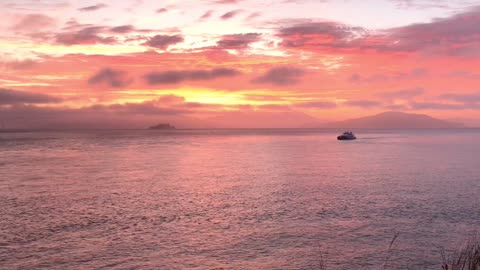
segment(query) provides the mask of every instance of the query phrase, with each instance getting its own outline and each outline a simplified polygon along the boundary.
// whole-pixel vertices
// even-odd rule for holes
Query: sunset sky
[[[140,128],[162,122],[168,122],[180,127],[300,127],[391,111],[428,114],[435,117],[475,124],[480,118],[480,6],[478,1],[406,0],[286,0],[270,1],[236,0],[182,0],[172,1],[136,0],[127,1],[33,0],[0,0],[0,124],[8,128],[89,127]]]

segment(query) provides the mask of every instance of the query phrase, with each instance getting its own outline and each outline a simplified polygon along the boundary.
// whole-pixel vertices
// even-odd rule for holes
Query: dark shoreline
[[[348,129],[356,130],[361,131],[401,131],[410,130],[419,131],[426,130],[424,131],[441,130],[479,130],[480,127],[469,127],[447,128],[348,128],[346,127],[342,128],[320,127],[309,127],[303,128],[304,127],[300,128],[176,128],[172,129],[130,128],[90,128],[68,129],[52,128],[54,129],[0,129],[0,133],[10,133],[33,132],[59,132],[92,131],[186,131],[219,130],[219,131],[226,130],[239,131],[258,130],[256,131],[265,130],[329,130],[334,131]]]

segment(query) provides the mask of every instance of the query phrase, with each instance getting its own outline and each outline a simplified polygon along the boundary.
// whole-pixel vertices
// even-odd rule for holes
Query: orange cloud
[[[74,19],[56,18],[52,12],[16,15],[8,25],[9,30],[14,25],[12,33],[0,39],[2,54],[0,85],[4,96],[3,110],[13,115],[19,113],[43,113],[62,120],[62,113],[80,119],[95,119],[95,114],[126,115],[145,124],[156,116],[182,118],[185,124],[187,118],[213,123],[209,119],[216,119],[225,126],[246,126],[248,118],[254,117],[263,124],[277,116],[297,118],[301,122],[309,120],[338,120],[350,115],[365,115],[392,109],[427,113],[444,118],[457,118],[467,113],[474,118],[480,116],[477,84],[480,79],[480,31],[477,26],[480,22],[480,10],[475,8],[444,18],[392,28],[371,30],[364,26],[353,26],[338,21],[291,19],[263,22],[259,19],[253,22],[234,20],[242,11],[224,5],[235,1],[222,1],[206,8],[193,15],[194,26],[186,20],[176,26],[156,29],[150,22],[153,18],[129,21],[122,18],[100,21],[91,18],[91,13],[73,10],[77,14]],[[182,13],[176,9],[159,16],[153,11],[151,16],[164,17],[166,24],[173,13],[180,18]],[[105,7],[96,5],[84,11],[95,11]],[[268,18],[268,11],[262,12],[262,18]],[[244,15],[255,14],[253,9]],[[116,8],[109,4],[109,11]]]

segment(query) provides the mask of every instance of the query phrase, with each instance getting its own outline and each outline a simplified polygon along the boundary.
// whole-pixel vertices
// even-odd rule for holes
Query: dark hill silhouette
[[[379,129],[397,129],[420,128],[460,128],[465,126],[461,123],[451,122],[434,118],[427,115],[419,114],[414,114],[399,112],[394,112],[390,111],[371,116],[330,123],[326,124],[326,127],[333,128],[356,128]]]
[[[176,129],[175,127],[167,123],[165,124],[166,123],[162,123],[152,126],[150,126],[149,129],[154,130],[171,130]]]

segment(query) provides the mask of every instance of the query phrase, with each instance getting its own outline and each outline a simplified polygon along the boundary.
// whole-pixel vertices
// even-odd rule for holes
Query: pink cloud
[[[223,4],[236,4],[241,2],[242,1],[244,0],[215,0],[211,2],[214,2],[212,3]]]
[[[89,26],[91,27],[86,27],[80,30],[72,32],[65,32],[59,33],[55,35],[55,42],[66,45],[87,44],[112,44],[116,42],[116,39],[113,37],[105,37],[100,35],[105,28],[101,26]]]
[[[185,41],[183,37],[179,35],[157,35],[148,39],[144,44],[145,45],[152,47],[163,49],[165,49],[172,45]]]
[[[419,52],[430,55],[434,54],[465,57],[480,57],[480,51],[480,29],[476,26],[480,24],[480,8],[476,7],[465,12],[445,18],[437,19],[431,22],[414,24],[401,27],[386,29],[380,32],[372,32],[360,27],[352,26],[334,22],[315,22],[297,23],[281,27],[278,32],[278,36],[283,39],[282,45],[286,48],[293,48],[301,50],[310,50],[314,51],[327,50],[340,53],[346,53],[360,51],[374,51],[383,53],[396,52]]]
[[[29,92],[9,89],[4,89],[0,88],[0,105],[4,105],[27,104],[38,104],[57,103],[61,102],[61,99],[49,95]]]
[[[136,30],[134,26],[130,25],[120,25],[122,26],[118,26],[110,28],[110,31],[116,33],[125,33],[134,32]]]
[[[78,9],[79,11],[88,12],[92,11],[96,11],[100,9],[106,8],[108,6],[105,4],[100,3],[95,5],[83,7]]]
[[[232,77],[237,76],[241,73],[236,70],[225,68],[218,68],[210,70],[192,70],[174,71],[154,72],[148,73],[145,77],[146,81],[151,85],[162,84],[175,84],[180,83],[186,81],[192,81],[211,80],[224,77]]]
[[[261,36],[261,34],[255,33],[248,33],[246,34],[240,34],[228,35],[222,36],[221,40],[217,42],[217,46],[218,48],[227,49],[239,49],[248,47],[249,44],[255,42],[259,40]]]
[[[279,86],[286,86],[296,84],[298,83],[300,78],[305,74],[305,71],[302,69],[291,67],[274,67],[266,72],[266,73],[252,80],[253,83],[264,84],[264,83],[271,84]]]
[[[57,21],[53,18],[43,14],[28,14],[21,17],[20,21],[13,26],[13,29],[17,31],[37,32],[43,29],[51,27],[55,25]]]
[[[237,10],[239,9],[231,11],[224,13],[221,17],[220,15],[220,19],[224,20],[228,20],[233,18],[238,15],[238,14],[242,12],[242,10]]]
[[[202,20],[208,19],[209,18],[213,15],[213,11],[211,10],[207,11],[199,18]]]
[[[122,88],[127,86],[132,83],[132,80],[125,71],[107,68],[101,70],[89,79],[88,82],[91,85],[99,85],[106,86],[112,88]]]

